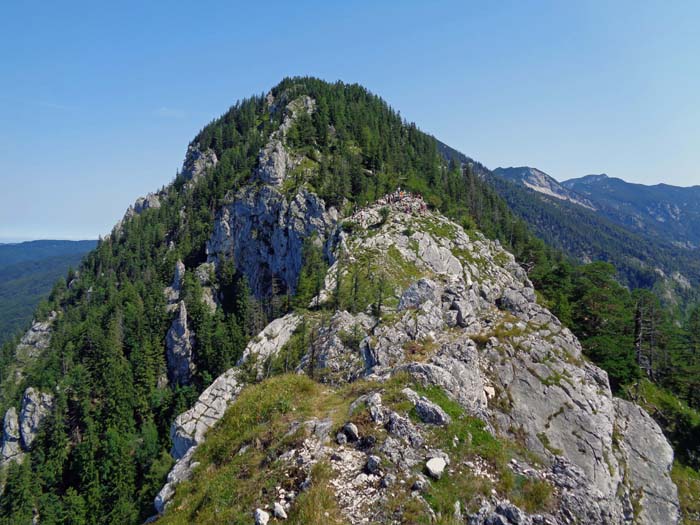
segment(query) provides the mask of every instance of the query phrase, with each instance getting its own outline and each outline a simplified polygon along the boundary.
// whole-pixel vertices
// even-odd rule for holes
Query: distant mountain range
[[[599,182],[610,178],[598,175],[570,181],[566,186],[541,170],[530,167],[500,168],[490,170],[480,163],[439,141],[438,146],[443,156],[468,165],[506,201],[510,209],[527,223],[534,233],[548,244],[583,262],[606,261],[616,265],[620,281],[632,288],[654,289],[667,303],[682,303],[694,297],[694,288],[700,284],[700,253],[688,247],[696,246],[695,236],[684,234],[683,225],[675,221],[653,221],[650,214],[644,215],[640,210],[645,209],[641,202],[647,202],[647,207],[652,208],[646,189],[658,188],[621,182],[630,186],[629,192],[617,192],[637,205],[619,206],[616,214],[608,199],[602,197],[605,193]],[[687,192],[683,217],[690,216],[690,210],[700,210],[700,198],[691,201],[695,188],[676,188]],[[630,225],[632,213],[626,218],[620,210],[637,209],[637,226]],[[578,191],[580,180],[585,181],[589,191]],[[670,229],[674,234],[661,233]],[[635,190],[640,194],[634,198]]]
[[[591,175],[559,182],[549,175],[535,168],[525,167],[498,168],[492,171],[496,175],[548,196],[571,202],[595,211],[599,215],[636,233],[679,247],[694,249],[700,247],[700,186],[681,187],[664,184],[648,185],[632,183],[603,174]]]
[[[660,184],[650,186],[628,182],[603,175],[589,175],[581,178],[568,180],[562,183],[563,187],[592,201],[600,213],[610,219],[635,231],[684,247],[694,249],[700,247],[700,186],[682,187]]]
[[[595,211],[596,207],[591,201],[580,194],[565,187],[552,177],[544,172],[532,167],[510,167],[508,168],[497,168],[492,172],[496,175],[517,183],[540,193],[562,200],[568,201],[582,206]]]
[[[54,284],[60,277],[64,277],[71,266],[77,268],[84,254],[96,247],[96,241],[90,240],[82,241],[41,240],[18,243],[0,244],[0,344],[30,323],[34,311],[39,302],[49,294]]]

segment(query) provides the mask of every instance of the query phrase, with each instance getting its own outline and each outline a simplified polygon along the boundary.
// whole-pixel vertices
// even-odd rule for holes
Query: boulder
[[[356,425],[351,422],[349,422],[344,425],[343,430],[349,441],[353,442],[358,441],[360,437],[358,429]]]
[[[417,413],[420,419],[425,423],[443,426],[450,424],[451,420],[450,416],[438,405],[423,397],[416,402],[415,407]]]
[[[283,520],[286,520],[288,516],[284,508],[279,502],[275,502],[273,506],[273,514],[275,518]]]
[[[433,457],[426,462],[426,472],[434,479],[440,479],[443,474],[445,469],[447,465],[446,461],[441,457]]]
[[[381,457],[374,455],[370,455],[367,460],[366,467],[367,472],[371,474],[378,474],[380,469],[381,463]]]
[[[403,293],[399,301],[398,310],[413,309],[417,308],[428,301],[439,302],[440,291],[437,285],[433,280],[426,278],[422,278],[411,284]]]
[[[255,525],[267,525],[270,519],[269,513],[259,508],[254,511]]]

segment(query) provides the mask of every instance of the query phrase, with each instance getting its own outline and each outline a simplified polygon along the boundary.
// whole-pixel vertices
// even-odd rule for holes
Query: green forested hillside
[[[79,279],[68,289],[63,282],[54,288],[47,308],[62,311],[54,325],[50,349],[39,358],[16,386],[4,376],[2,409],[18,404],[19,395],[28,385],[56,393],[54,408],[29,457],[8,469],[5,495],[0,503],[0,523],[29,523],[36,508],[44,523],[140,523],[152,513],[152,502],[171,465],[169,428],[174,416],[190,406],[204,387],[239,358],[248,339],[272,317],[285,313],[295,303],[276,297],[253,297],[233,261],[228,261],[213,278],[221,292],[221,306],[213,314],[201,304],[201,284],[188,271],[182,294],[194,332],[197,372],[192,384],[163,386],[165,371],[164,341],[169,320],[163,291],[171,283],[176,260],[182,260],[189,269],[206,260],[206,243],[212,233],[216,213],[231,192],[250,180],[259,152],[283,118],[284,105],[268,106],[265,97],[257,96],[239,102],[197,134],[192,144],[214,150],[220,162],[192,184],[181,174],[166,190],[160,207],[145,210],[98,244],[81,265]],[[276,100],[291,100],[300,95],[312,96],[317,106],[312,115],[302,115],[288,132],[287,144],[305,160],[285,188],[289,191],[302,184],[345,214],[399,187],[422,194],[428,203],[468,228],[480,228],[488,236],[499,239],[528,271],[544,302],[579,335],[590,358],[607,369],[619,388],[635,381],[644,373],[697,404],[692,337],[695,317],[689,317],[683,331],[668,327],[669,340],[656,337],[662,332],[643,332],[641,350],[635,354],[635,321],[644,312],[642,324],[666,315],[652,298],[628,292],[614,280],[615,269],[605,264],[578,266],[531,234],[525,222],[512,213],[506,203],[480,174],[480,166],[445,157],[442,144],[403,119],[378,97],[357,85],[331,84],[312,78],[286,79],[271,91]],[[311,257],[301,276],[312,284],[325,264]],[[12,347],[4,347],[5,363],[12,361]],[[668,326],[658,322],[653,330]]]
[[[0,344],[28,325],[35,309],[41,300],[47,297],[54,284],[59,278],[63,278],[70,267],[77,268],[84,254],[95,247],[96,241],[32,241],[23,243],[0,245]]]

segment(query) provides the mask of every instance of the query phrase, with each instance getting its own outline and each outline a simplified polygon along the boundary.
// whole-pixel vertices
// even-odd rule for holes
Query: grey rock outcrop
[[[162,513],[174,494],[176,486],[182,481],[190,478],[193,470],[199,464],[192,459],[198,445],[204,440],[206,432],[223,417],[229,403],[233,401],[241,391],[243,385],[239,377],[240,371],[236,369],[230,369],[220,376],[201,394],[193,407],[177,417],[171,426],[170,435],[172,443],[171,454],[176,461],[175,465],[169,473],[165,484],[153,502],[157,512]]]
[[[172,282],[169,286],[165,288],[164,293],[166,300],[168,304],[167,307],[169,311],[173,311],[177,308],[177,304],[180,298],[180,294],[186,269],[182,261],[178,260],[175,265]]]
[[[222,418],[228,405],[238,394],[242,388],[242,384],[239,380],[239,370],[230,369],[219,377],[202,393],[193,407],[176,418],[171,427],[170,435],[173,445],[170,453],[177,462],[169,473],[165,484],[153,502],[157,512],[162,513],[175,493],[175,487],[181,482],[190,478],[193,470],[199,463],[194,461],[193,457],[198,445],[202,442],[207,431],[218,421]]]
[[[636,517],[639,523],[673,523],[678,520],[679,512],[677,489],[668,474],[673,461],[673,450],[650,415],[635,404],[616,398],[614,402],[616,418],[615,423],[622,440],[617,444],[625,479],[634,503],[641,509],[641,514]],[[659,476],[659,472],[666,472],[666,476]]]
[[[207,244],[208,261],[217,264],[226,259],[232,259],[238,269],[244,273],[254,294],[258,297],[269,296],[275,287],[276,294],[294,293],[302,266],[302,254],[304,239],[313,238],[322,247],[338,220],[336,209],[327,210],[324,201],[303,188],[290,200],[279,190],[271,186],[254,187],[250,186],[240,191],[230,204],[226,205],[218,212],[213,233]]]
[[[156,209],[160,208],[161,204],[159,195],[154,193],[150,193],[144,197],[141,197],[136,200],[133,206],[133,214],[139,214],[148,209]]]
[[[556,495],[556,507],[548,514],[529,514],[493,492],[478,512],[467,512],[456,495],[454,518],[475,525],[553,525],[561,523],[596,525],[679,523],[678,496],[669,474],[673,458],[671,448],[652,419],[637,406],[613,398],[606,373],[584,359],[579,341],[549,311],[536,303],[534,290],[524,271],[502,247],[478,234],[467,235],[463,229],[444,218],[403,202],[382,222],[380,206],[393,206],[385,203],[362,210],[349,219],[362,226],[347,232],[323,230],[332,264],[316,305],[331,297],[336,277],[347,278],[348,267],[370,252],[377,267],[387,272],[389,284],[381,319],[370,309],[354,314],[340,310],[319,324],[315,312],[290,314],[273,322],[250,343],[238,365],[214,383],[226,386],[222,395],[207,393],[192,410],[180,416],[173,427],[173,455],[180,459],[165,494],[190,472],[193,451],[240,390],[243,370],[253,363],[259,379],[265,375],[261,366],[280,351],[302,321],[315,327],[308,332],[313,339],[296,372],[315,370],[315,378],[333,385],[361,378],[381,383],[394,377],[407,377],[426,387],[438,386],[469,415],[481,419],[488,433],[517,439],[538,458],[536,468],[511,461],[514,474],[546,483]],[[417,420],[383,403],[379,391],[365,394],[352,403],[348,411],[367,410],[360,429],[350,421],[337,431],[333,445],[326,439],[332,427],[324,424],[323,437],[305,439],[301,448],[283,454],[298,470],[330,457],[332,475],[328,483],[338,495],[339,508],[348,522],[359,522],[382,501],[384,489],[413,482],[413,496],[423,502],[431,484],[461,468],[495,483],[488,462],[463,461],[451,467],[446,451],[433,449],[426,432],[440,432],[436,425],[449,425],[452,419],[439,405],[407,388],[402,391],[414,407]],[[257,265],[250,281],[263,290],[260,270],[285,250],[269,250],[274,232],[287,227],[286,220],[252,221],[249,216],[257,201],[269,217],[269,203],[284,199],[274,187],[262,186],[247,195],[267,195],[231,213],[218,227],[229,229],[209,241],[211,263],[224,256]],[[379,441],[366,425],[372,425],[383,437]],[[237,241],[241,225],[249,231]],[[220,400],[211,413],[212,398]],[[308,479],[299,488],[309,487]]]
[[[161,207],[162,201],[167,194],[163,191],[158,193],[150,193],[143,197],[137,198],[133,205],[130,205],[123,217],[116,226],[114,230],[121,234],[123,224],[127,221],[149,209],[157,209]]]
[[[193,353],[195,334],[188,328],[187,311],[184,301],[180,301],[178,308],[178,312],[170,327],[166,336],[166,352],[169,380],[175,384],[189,384],[192,375],[196,370]]]
[[[154,501],[154,506],[159,514],[163,513],[167,505],[175,494],[175,489],[178,484],[191,478],[193,470],[197,467],[199,463],[192,460],[193,455],[196,448],[190,448],[183,457],[179,459],[169,473],[166,479],[166,483],[157,495]]]
[[[195,181],[206,173],[207,169],[215,166],[218,162],[216,154],[213,150],[209,149],[201,151],[200,146],[197,142],[196,144],[189,144],[181,174],[187,181]]]
[[[23,454],[20,442],[20,428],[16,408],[12,407],[6,411],[3,422],[2,446],[0,450],[0,465],[4,465],[11,461],[21,461]]]
[[[361,360],[348,361],[343,357],[351,351],[343,345],[324,350],[327,367],[355,366],[354,376],[380,379],[406,372],[424,385],[437,385],[472,414],[482,419],[493,433],[505,435],[515,431],[526,447],[553,464],[549,479],[560,489],[559,519],[588,524],[614,524],[627,522],[635,502],[645,508],[633,516],[637,523],[678,523],[678,499],[669,474],[673,453],[654,421],[639,408],[613,399],[606,373],[583,359],[580,343],[550,312],[536,303],[534,291],[525,273],[501,246],[478,235],[471,239],[461,228],[436,215],[416,219],[415,215],[395,208],[386,223],[369,234],[360,229],[351,236],[342,234],[335,241],[335,250],[344,250],[343,259],[351,262],[361,253],[373,252],[380,258],[391,248],[400,254],[403,266],[423,275],[395,292],[398,308],[389,322],[378,323],[361,344]],[[395,414],[389,416],[387,428],[392,435],[416,435],[407,428],[410,422]],[[374,224],[373,215],[379,215],[377,207],[362,211],[349,220]],[[506,524],[510,518],[493,510]],[[324,341],[334,341],[332,334],[325,333]],[[644,454],[644,450],[655,451],[653,459]],[[335,264],[328,274],[339,272]],[[620,444],[614,443],[614,436],[619,434]],[[326,290],[333,283],[326,278]],[[417,360],[410,352],[418,351]]]
[[[16,349],[16,353],[19,359],[23,360],[35,358],[48,348],[50,344],[51,328],[53,323],[57,316],[57,313],[52,311],[46,321],[40,321],[34,320],[31,326],[22,337]]]
[[[311,98],[304,96],[296,99],[287,104],[283,121],[279,129],[273,132],[267,144],[259,154],[258,165],[253,174],[252,183],[230,197],[230,202],[218,211],[213,234],[207,244],[208,261],[218,263],[225,259],[232,259],[238,269],[243,271],[254,294],[258,297],[269,296],[273,291],[277,294],[294,293],[302,263],[302,249],[305,238],[313,238],[322,247],[339,219],[335,209],[326,209],[324,201],[302,187],[294,194],[288,195],[283,192],[281,186],[289,171],[295,168],[301,160],[290,153],[285,145],[285,135],[300,113],[313,111],[316,104]],[[273,101],[270,111],[277,111],[277,106]]]
[[[197,446],[203,442],[207,431],[223,417],[230,403],[234,401],[244,386],[239,366],[228,370],[217,378],[208,388],[204,390],[193,407],[177,417],[171,426],[170,433],[172,444],[171,455],[177,462],[169,474],[166,484],[159,493],[154,504],[159,513],[163,511],[174,494],[175,486],[184,479],[188,479],[194,466],[192,458]],[[269,358],[283,346],[293,332],[299,320],[298,316],[290,314],[273,322],[248,344],[239,364],[243,364],[255,358],[258,364],[258,357]]]
[[[229,402],[236,398],[242,387],[242,383],[239,377],[239,369],[230,369],[220,376],[201,394],[193,407],[176,418],[171,427],[170,435],[173,445],[171,455],[176,459],[182,459],[189,449],[201,443],[206,433],[224,414]]]
[[[257,179],[266,184],[279,185],[284,181],[288,172],[295,168],[302,160],[289,152],[285,146],[285,140],[287,132],[301,113],[312,113],[315,107],[315,101],[307,96],[302,96],[289,103],[286,108],[286,113],[280,128],[271,134],[269,141],[260,153],[258,159],[258,165],[254,174]]]
[[[0,467],[11,461],[22,461],[25,453],[29,452],[44,420],[49,415],[53,405],[53,396],[30,387],[24,391],[19,416],[15,407],[11,407],[6,411],[3,421],[2,441],[0,451]]]
[[[258,378],[262,378],[266,362],[282,349],[292,336],[298,325],[301,319],[298,315],[292,313],[274,320],[266,326],[262,332],[247,345],[238,363],[238,366],[244,365],[250,361],[254,361],[254,366],[256,367]]]
[[[54,397],[50,394],[41,392],[31,387],[25,390],[22,401],[19,421],[20,423],[21,445],[24,450],[30,450],[33,442],[40,428],[40,426],[53,407],[53,403]]]
[[[398,310],[403,310],[411,308],[415,309],[428,301],[438,302],[440,291],[437,284],[430,279],[425,278],[421,278],[409,286],[403,293],[399,301]]]

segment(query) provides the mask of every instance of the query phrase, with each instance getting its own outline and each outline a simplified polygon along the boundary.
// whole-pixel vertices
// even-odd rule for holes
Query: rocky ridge
[[[303,449],[288,452],[307,471],[318,461],[331,460],[334,474],[330,482],[339,494],[355,495],[338,499],[344,518],[353,523],[365,522],[389,500],[392,486],[408,486],[411,496],[423,502],[427,513],[433,512],[421,495],[443,476],[471,475],[494,481],[499,475],[483,458],[455,459],[449,448],[433,448],[433,429],[455,423],[440,405],[410,389],[403,392],[417,421],[394,406],[382,404],[382,385],[405,377],[424,388],[437,388],[495,437],[517,442],[537,460],[512,459],[509,468],[519,476],[548,485],[557,504],[540,513],[526,513],[496,490],[482,498],[479,509],[468,508],[468,495],[455,493],[454,515],[463,523],[513,523],[678,523],[677,491],[669,476],[673,452],[654,421],[636,405],[613,399],[605,372],[583,359],[579,342],[551,313],[536,303],[534,291],[524,271],[498,243],[466,231],[443,217],[425,211],[420,199],[405,197],[397,202],[385,201],[357,213],[325,236],[334,262],[326,275],[325,288],[315,303],[329,303],[340,282],[347,282],[359,268],[388,287],[381,310],[370,304],[356,313],[337,311],[322,327],[314,310],[277,319],[250,344],[241,363],[218,378],[194,406],[173,424],[173,454],[179,461],[155,504],[162,513],[179,480],[189,478],[196,462],[195,448],[242,390],[246,363],[255,363],[258,380],[266,363],[282,350],[303,315],[309,325],[317,325],[316,337],[297,368],[336,388],[358,378],[378,384],[376,391],[357,400],[351,413],[363,406],[376,430],[364,436],[349,422],[331,441],[329,424],[314,423]],[[238,229],[219,232],[216,247],[230,241]],[[288,224],[271,220],[266,226],[270,237]],[[263,264],[249,267],[253,283],[267,270]],[[263,260],[273,261],[277,251],[265,253]],[[269,191],[261,198],[274,200],[278,196]],[[225,222],[236,221],[236,209]],[[380,431],[381,443],[373,435]]]
[[[207,170],[217,165],[218,160],[214,151],[210,149],[202,151],[198,143],[189,145],[180,175],[186,181],[186,185],[190,186],[195,183],[205,174]],[[168,186],[157,192],[153,192],[141,197],[137,198],[133,205],[129,206],[121,220],[117,223],[113,229],[114,234],[119,236],[123,229],[123,225],[129,220],[149,209],[158,209],[167,200],[169,188]]]
[[[316,103],[308,97],[301,97],[288,103],[285,108],[285,115],[281,127],[273,133],[258,157],[258,167],[254,172],[251,183],[228,197],[230,202],[217,212],[213,235],[207,244],[208,262],[218,265],[224,260],[231,259],[246,276],[255,295],[259,297],[269,295],[274,285],[278,294],[293,293],[302,265],[302,251],[304,240],[311,237],[322,246],[338,221],[338,212],[333,208],[327,209],[325,203],[314,194],[302,187],[291,193],[283,187],[288,175],[301,164],[302,159],[291,153],[284,143],[287,131],[301,112],[313,112]],[[273,100],[270,100],[270,111],[277,110]]]

